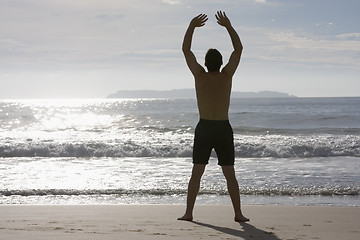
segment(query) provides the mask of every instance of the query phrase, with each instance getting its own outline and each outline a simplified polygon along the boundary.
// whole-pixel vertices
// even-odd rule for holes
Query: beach
[[[185,205],[0,205],[0,226],[1,232],[0,239],[27,239],[31,240],[50,239],[106,239],[216,239],[265,239],[269,240],[286,239],[323,239],[330,240],[334,239],[351,240],[358,239],[360,235],[360,207],[299,206],[249,205],[243,206],[243,213],[252,220],[247,223],[237,223],[233,221],[233,214],[231,205],[195,205],[193,222],[175,220],[184,212]]]

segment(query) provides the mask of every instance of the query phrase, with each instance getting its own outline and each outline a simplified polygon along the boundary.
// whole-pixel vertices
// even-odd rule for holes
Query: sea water
[[[192,166],[192,149],[194,130],[198,120],[196,100],[192,99],[80,99],[54,100],[0,100],[0,204],[185,204],[187,188]],[[320,205],[360,206],[360,98],[275,98],[271,99],[232,99],[229,117],[234,130],[236,162],[235,166],[243,204]],[[197,203],[208,204],[231,204],[227,191],[225,180],[217,163],[214,151],[203,177]]]

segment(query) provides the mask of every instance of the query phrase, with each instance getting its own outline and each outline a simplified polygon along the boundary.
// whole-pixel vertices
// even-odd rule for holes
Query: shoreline
[[[91,196],[85,195],[73,195],[69,196],[65,195],[31,196],[21,196],[15,195],[11,196],[0,196],[0,205],[10,206],[11,205],[33,205],[37,206],[46,205],[54,206],[59,205],[116,205],[183,205],[186,201],[186,194],[176,195],[149,195],[123,194],[121,195],[95,195]],[[360,197],[355,195],[327,196],[318,195],[298,196],[287,196],[249,195],[241,194],[241,201],[243,205],[261,206],[263,205],[286,206],[293,206],[334,207],[360,207]],[[201,194],[201,193],[197,196],[196,205],[213,205],[217,206],[232,204],[229,195],[215,195]]]
[[[195,205],[193,222],[175,220],[185,212],[185,205],[0,205],[0,226],[1,232],[0,239],[62,239],[66,238],[73,239],[182,239],[265,239],[269,240],[288,239],[356,239],[360,234],[360,207],[319,206],[286,206],[264,205],[244,205],[242,209],[245,216],[250,218],[251,222],[239,224],[233,221],[233,211],[231,205]]]

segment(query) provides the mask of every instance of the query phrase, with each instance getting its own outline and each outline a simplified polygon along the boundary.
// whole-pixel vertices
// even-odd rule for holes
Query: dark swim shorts
[[[231,126],[228,120],[207,120],[201,119],[197,125],[195,130],[195,134],[193,150],[193,164],[208,164],[209,158],[211,154],[212,149],[214,148],[218,158],[218,164],[221,166],[234,165],[234,150],[233,131]]]

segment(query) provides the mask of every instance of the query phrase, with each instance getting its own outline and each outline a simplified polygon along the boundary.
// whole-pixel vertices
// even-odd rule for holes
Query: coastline
[[[310,206],[286,206],[264,205],[246,205],[242,208],[244,215],[250,218],[251,222],[239,224],[233,221],[233,211],[231,205],[196,205],[194,211],[194,222],[189,222],[176,220],[185,210],[185,205],[0,205],[0,226],[1,232],[0,239],[65,239],[124,239],[246,239],[265,239],[269,240],[286,239],[350,239],[356,239],[360,234],[360,207]]]

